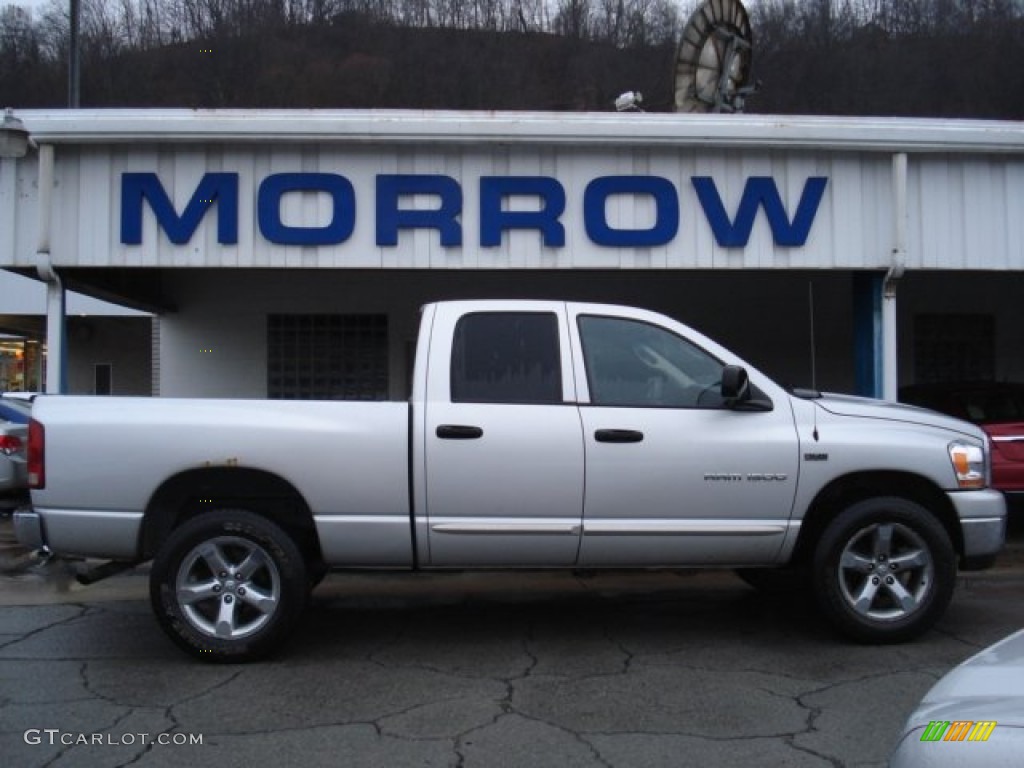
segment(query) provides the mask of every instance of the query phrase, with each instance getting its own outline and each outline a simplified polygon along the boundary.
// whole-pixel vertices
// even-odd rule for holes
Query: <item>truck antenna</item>
[[[814,302],[814,289],[813,280],[809,280],[808,289],[810,344],[811,384],[812,390],[817,394],[816,367],[815,321]],[[817,408],[813,408],[814,422],[812,436],[815,442],[819,441],[819,434],[817,422]]]
[[[816,371],[816,355],[815,332],[814,293],[814,288],[813,281],[809,281],[808,288],[810,343],[811,388],[817,392]]]

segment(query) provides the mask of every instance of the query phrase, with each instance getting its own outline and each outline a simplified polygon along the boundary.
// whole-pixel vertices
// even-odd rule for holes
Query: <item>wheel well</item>
[[[792,562],[805,562],[812,556],[815,544],[828,524],[842,510],[855,503],[865,499],[886,496],[900,497],[920,504],[938,519],[946,530],[954,548],[959,554],[963,554],[963,538],[954,507],[944,492],[927,479],[910,473],[881,471],[858,473],[838,478],[825,487],[814,499],[804,517],[795,549],[792,558]]]
[[[299,492],[289,482],[269,472],[244,467],[212,467],[185,471],[166,480],[152,496],[146,510],[141,537],[142,556],[146,559],[152,558],[162,542],[172,530],[185,521],[212,509],[238,508],[247,510],[271,520],[291,536],[299,547],[308,563],[318,563],[323,560],[311,510]]]

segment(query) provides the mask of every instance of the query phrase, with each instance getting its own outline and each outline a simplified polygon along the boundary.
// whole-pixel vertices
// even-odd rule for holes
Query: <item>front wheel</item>
[[[154,559],[150,578],[150,599],[159,624],[177,645],[198,658],[215,662],[251,661],[269,655],[283,644],[305,606],[308,592],[308,579],[302,555],[292,538],[273,522],[245,510],[218,510],[191,518],[174,531]]]
[[[956,575],[956,557],[948,534],[939,521],[919,504],[897,497],[878,497],[855,503],[842,512],[825,530],[816,548],[813,564],[815,597],[826,617],[843,633],[854,640],[871,643],[895,643],[912,639],[928,629],[940,618],[952,598]]]

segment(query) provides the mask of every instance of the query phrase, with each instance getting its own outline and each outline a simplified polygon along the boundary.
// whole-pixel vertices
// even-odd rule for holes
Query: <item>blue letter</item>
[[[748,179],[734,221],[730,222],[713,180],[708,177],[692,177],[692,183],[718,244],[723,247],[745,247],[749,239],[758,207],[763,206],[776,245],[787,247],[799,247],[805,244],[827,182],[826,177],[811,177],[807,179],[794,219],[790,222],[773,178],[767,177],[752,177]]]
[[[352,234],[355,224],[355,194],[351,183],[345,178],[335,174],[317,173],[282,173],[269,176],[259,186],[257,213],[260,231],[270,242],[288,245],[329,245],[343,242]],[[282,223],[280,213],[281,198],[285,193],[298,190],[324,192],[332,196],[333,213],[330,223],[323,227],[292,227]]]
[[[664,178],[651,176],[611,176],[594,179],[586,188],[584,198],[584,217],[587,234],[596,245],[619,247],[638,247],[663,245],[671,241],[677,233],[679,224],[679,205],[677,191],[670,181]],[[656,208],[655,224],[649,229],[643,230],[612,229],[608,224],[606,217],[606,202],[608,197],[617,194],[645,194],[653,197]]]
[[[560,183],[552,177],[481,177],[480,182],[480,246],[500,246],[503,231],[514,229],[535,229],[541,232],[543,246],[562,247],[565,243],[565,230],[559,219],[565,208],[566,198],[564,190]],[[540,209],[535,211],[507,211],[502,209],[502,199],[514,195],[539,197],[541,204]]]
[[[234,244],[238,242],[238,173],[208,173],[204,175],[192,197],[179,217],[155,173],[122,173],[121,218],[121,242],[125,244],[142,244],[142,209],[143,199],[148,200],[159,225],[166,233],[170,242],[181,245],[190,240],[203,216],[214,202],[218,202],[218,242],[222,244]]]
[[[378,175],[376,193],[376,243],[380,246],[397,246],[399,229],[433,228],[440,232],[440,241],[442,246],[460,246],[462,242],[461,226],[457,219],[462,209],[462,192],[457,182],[452,177],[441,175]],[[431,194],[440,198],[440,207],[432,210],[401,210],[398,206],[400,196]]]

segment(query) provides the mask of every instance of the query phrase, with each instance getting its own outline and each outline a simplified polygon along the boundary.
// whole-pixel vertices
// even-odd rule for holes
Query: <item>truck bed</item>
[[[180,473],[202,468],[243,466],[251,470],[266,469],[301,490],[317,525],[325,562],[352,562],[354,556],[377,565],[411,565],[408,459],[409,404],[396,402],[303,401],[75,397],[38,397],[32,414],[47,426],[47,461],[63,469],[48,476],[46,488],[35,492],[34,505],[46,514],[48,543],[53,551],[96,557],[130,558],[135,556],[143,513],[157,489]],[[64,511],[51,505],[51,500],[75,498],[75,510]],[[378,549],[385,539],[387,552]]]

